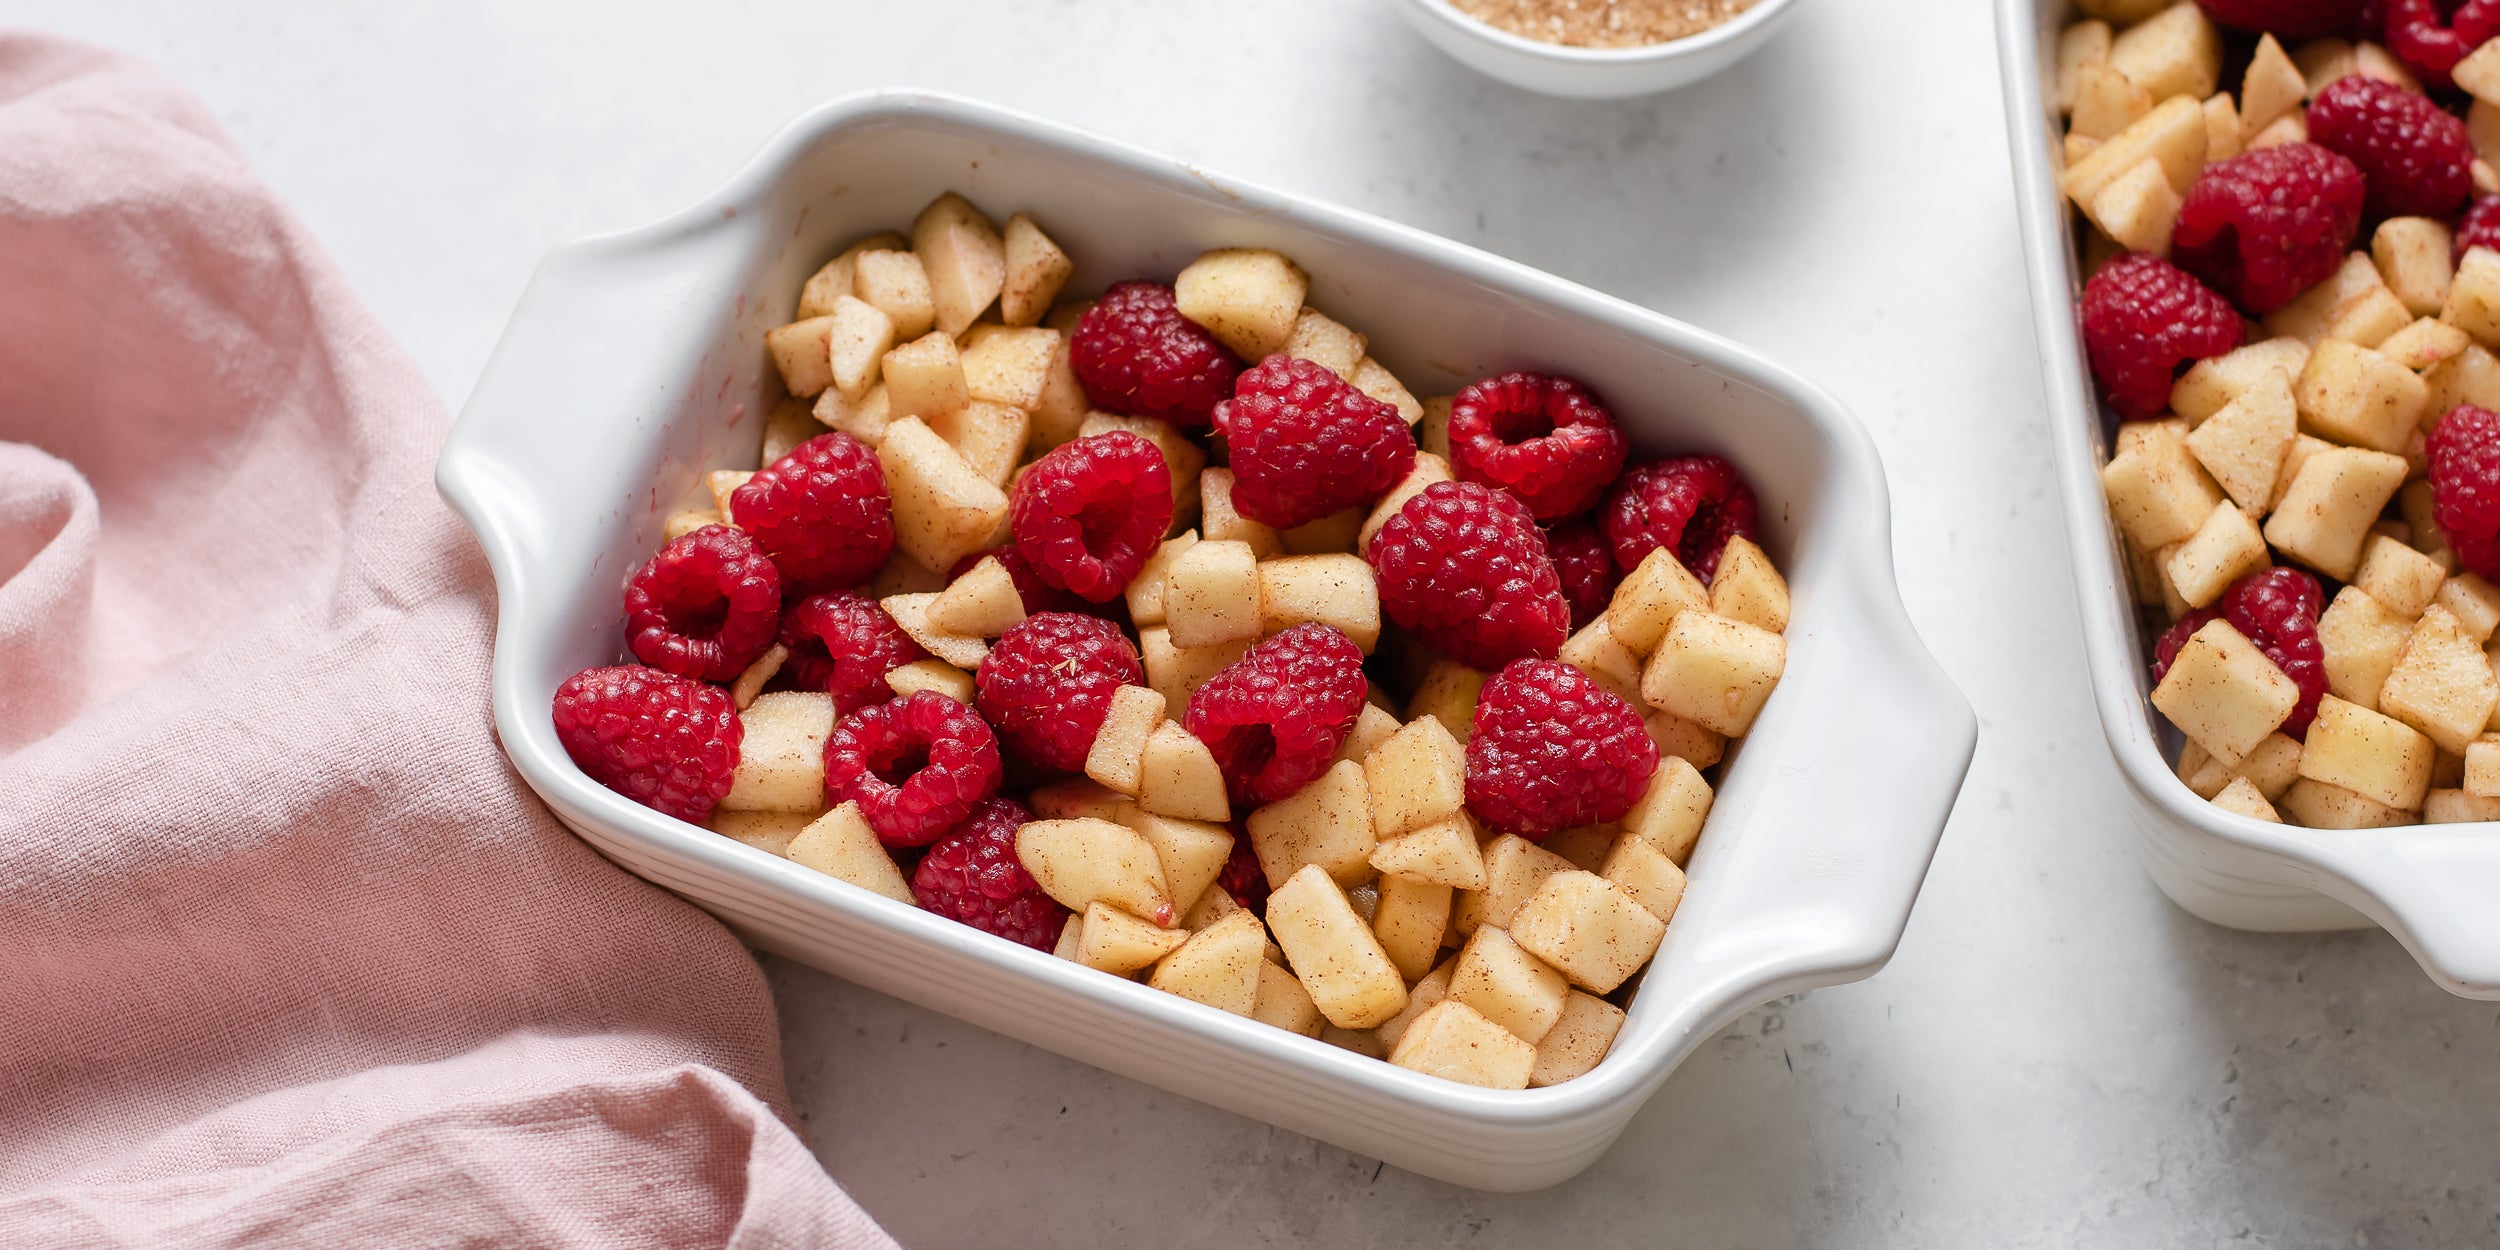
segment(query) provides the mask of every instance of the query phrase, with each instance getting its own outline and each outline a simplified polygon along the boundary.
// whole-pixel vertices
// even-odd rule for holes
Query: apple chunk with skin
[[[1271,894],[1266,912],[1270,929],[1315,1002],[1330,1021],[1343,1028],[1370,1028],[1395,1015],[1406,1003],[1406,984],[1371,929],[1354,910],[1345,893],[1317,864],[1307,865]]]
[[[1076,912],[1100,901],[1160,925],[1169,925],[1176,912],[1153,845],[1137,831],[1105,819],[1080,817],[1033,821],[1018,828],[1015,841],[1018,860],[1046,894]]]

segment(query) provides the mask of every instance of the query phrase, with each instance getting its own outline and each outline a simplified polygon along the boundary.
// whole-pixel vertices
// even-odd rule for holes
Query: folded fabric
[[[0,34],[0,1245],[891,1246],[822,1172],[788,1125],[771,1003],[755,962],[718,923],[604,862],[552,820],[498,753],[486,703],[493,594],[481,556],[431,490],[431,461],[449,424],[440,404],[293,217],[259,184],[200,104],[150,68],[58,40]]]

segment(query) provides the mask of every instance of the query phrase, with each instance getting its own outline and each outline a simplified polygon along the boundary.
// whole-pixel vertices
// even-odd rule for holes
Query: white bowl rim
[[[1776,14],[1793,5],[1797,0],[1759,0],[1734,18],[1702,32],[1664,42],[1621,48],[1591,48],[1551,43],[1514,34],[1458,10],[1451,0],[1402,0],[1411,7],[1490,44],[1515,52],[1570,66],[1611,67],[1658,64],[1705,53],[1720,46],[1744,40],[1756,30],[1777,20]]]

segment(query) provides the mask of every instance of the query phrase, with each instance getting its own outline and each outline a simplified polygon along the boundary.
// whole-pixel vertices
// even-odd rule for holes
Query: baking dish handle
[[[2362,896],[2355,898],[2329,881],[2320,887],[2360,909],[2397,936],[2431,977],[2452,993],[2473,999],[2500,999],[2500,874],[2500,827],[2485,823],[2334,833],[2333,837],[2350,841],[2350,850],[2335,856],[2332,865]]]
[[[1788,700],[1779,737],[1755,736],[1742,749],[1775,751],[1770,768],[1732,769],[1691,867],[1692,885],[1642,993],[1666,983],[1662,1000],[1722,1004],[1713,1028],[1765,998],[1868,976],[1891,958],[1976,748],[1977,726],[1971,707],[1918,638],[1901,605],[1885,554],[1841,564],[1816,590],[1839,601],[1817,605],[1815,629],[1792,629],[1789,668],[1775,700]],[[1879,527],[1869,547],[1888,555],[1888,538]]]

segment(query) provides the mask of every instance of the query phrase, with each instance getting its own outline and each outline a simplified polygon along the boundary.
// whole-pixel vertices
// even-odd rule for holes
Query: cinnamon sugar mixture
[[[1751,7],[1755,0],[1452,0],[1462,12],[1505,31],[1531,39],[1568,46],[1615,48],[1656,44],[1695,35],[1729,21]]]

